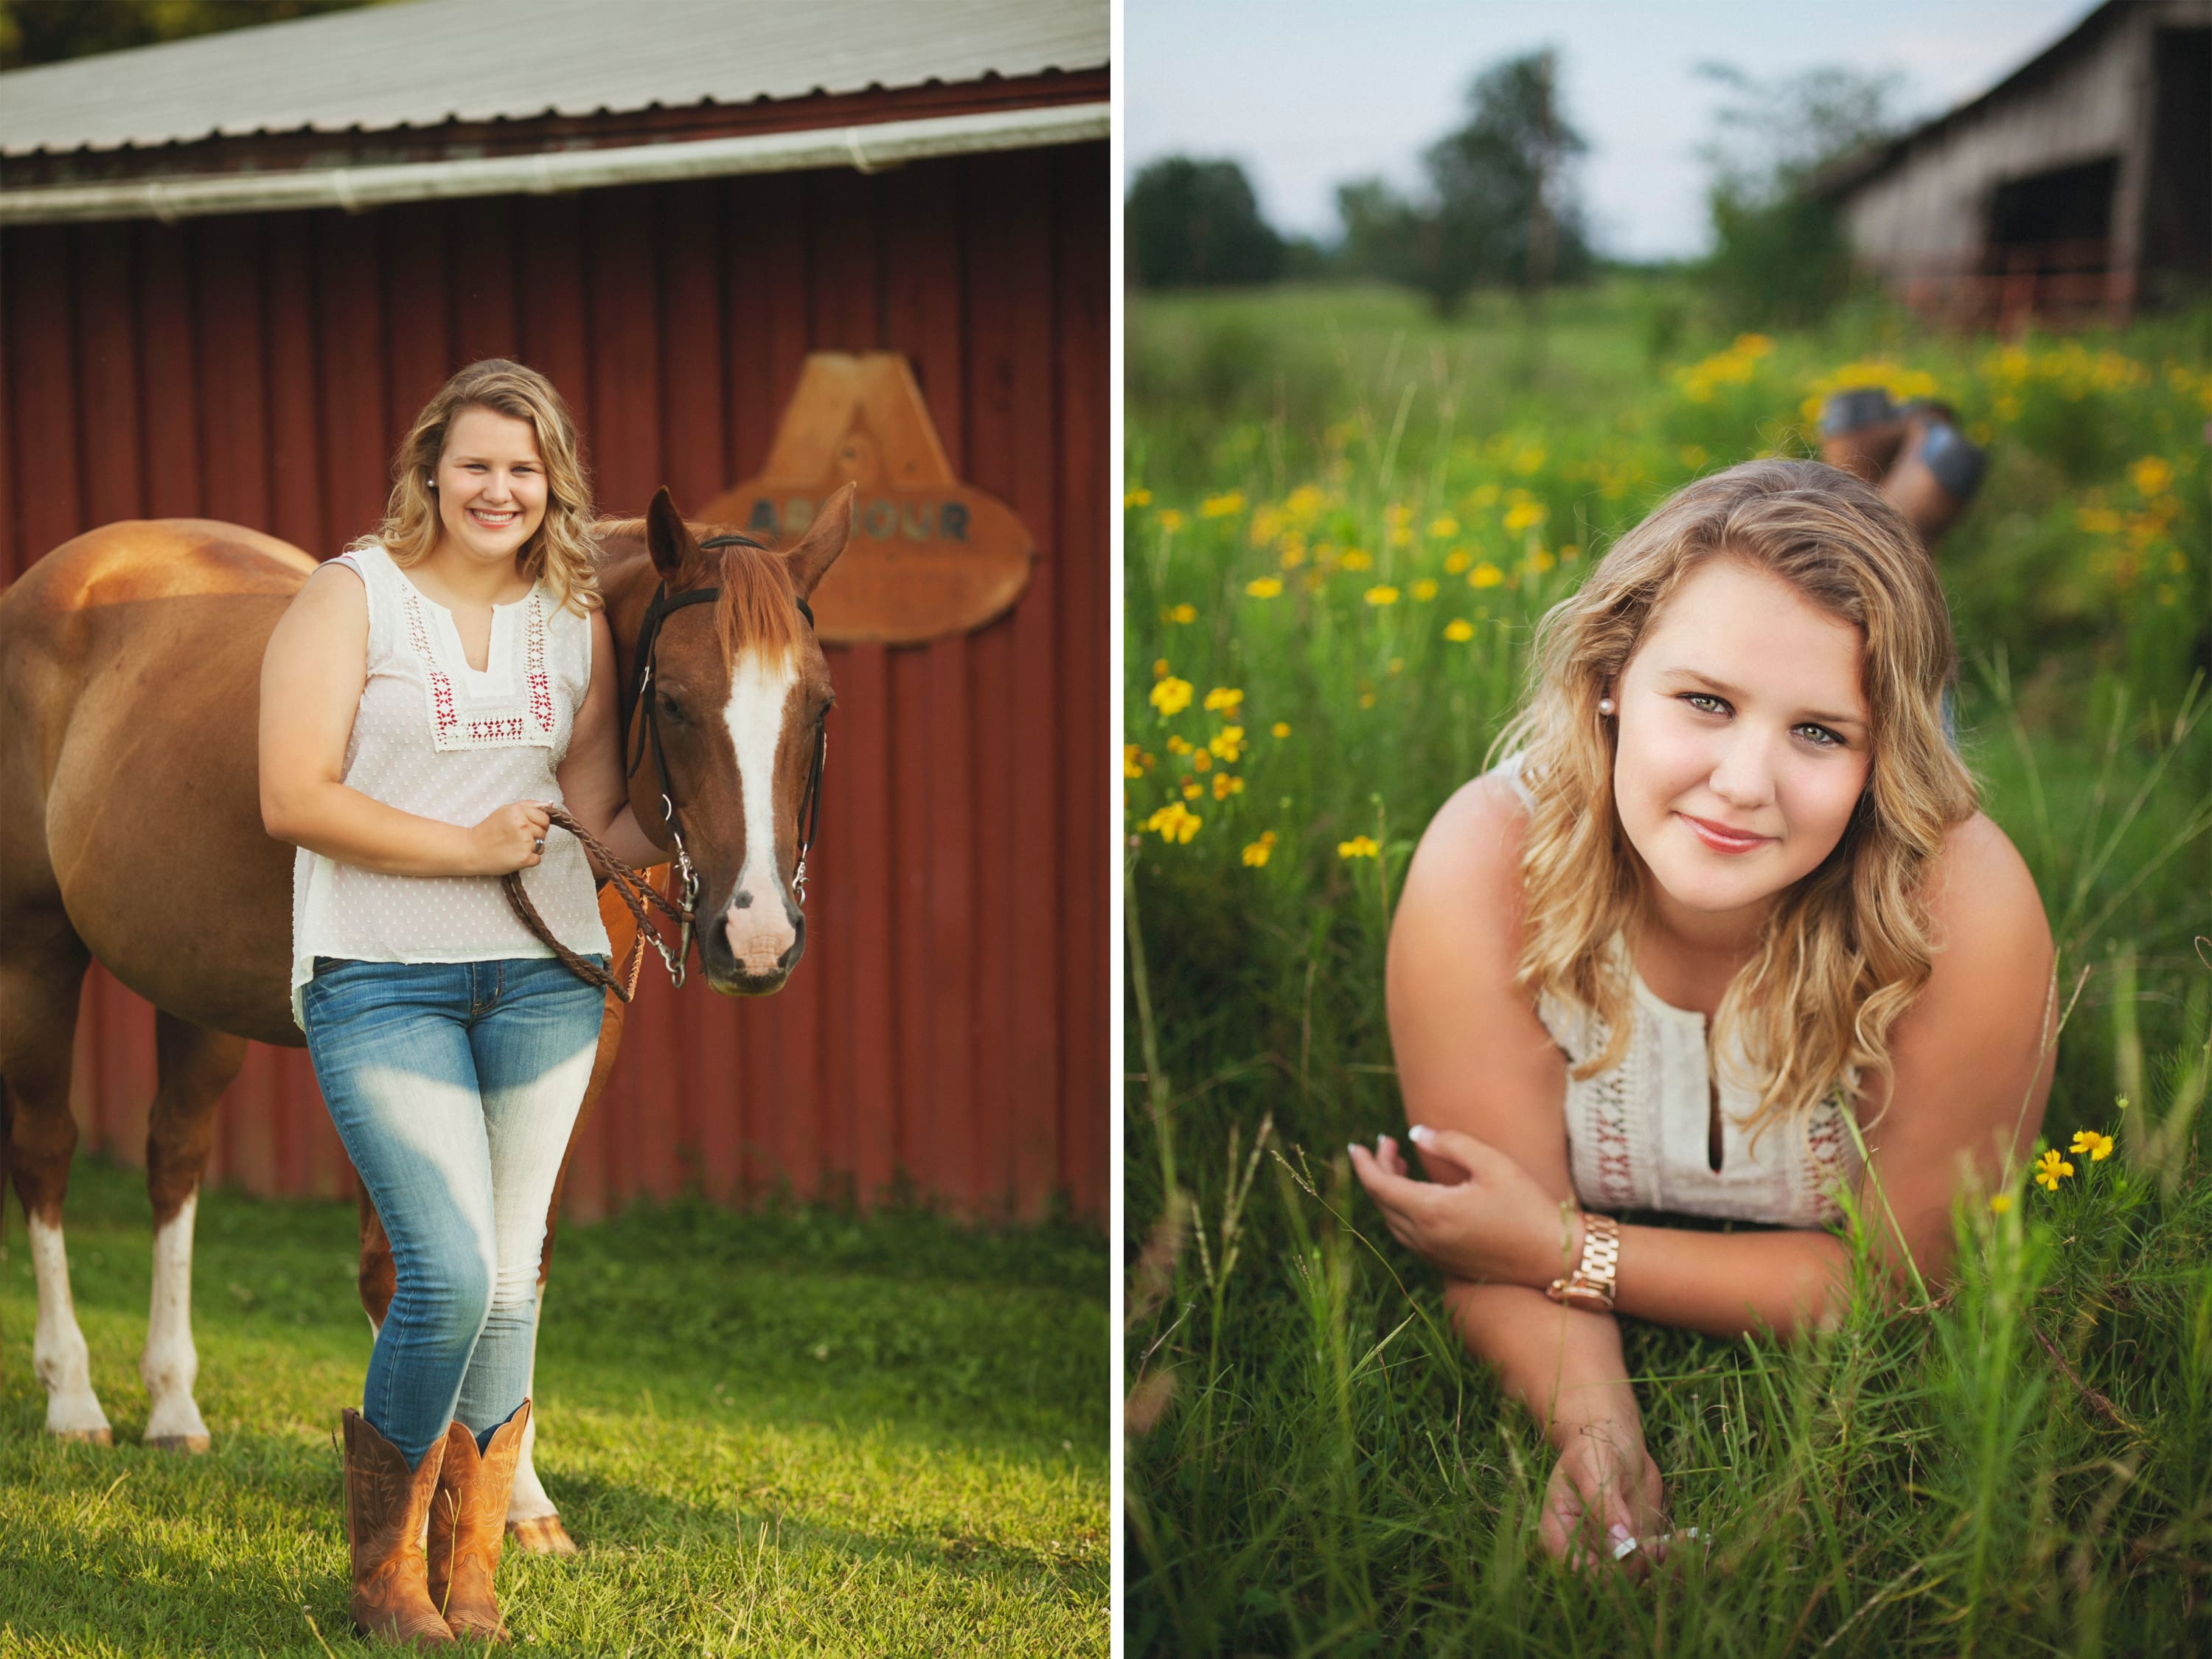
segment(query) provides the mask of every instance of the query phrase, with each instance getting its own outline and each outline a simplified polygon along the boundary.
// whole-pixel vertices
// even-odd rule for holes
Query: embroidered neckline
[[[541,591],[536,586],[524,599],[510,603],[524,606],[524,709],[515,713],[509,700],[469,700],[470,708],[484,710],[465,717],[461,696],[432,645],[424,605],[434,603],[403,578],[401,601],[410,643],[424,671],[434,744],[440,751],[518,744],[551,747],[555,740],[556,712],[548,665],[545,609]]]

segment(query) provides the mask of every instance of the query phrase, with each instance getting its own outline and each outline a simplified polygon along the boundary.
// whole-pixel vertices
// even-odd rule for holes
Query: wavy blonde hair
[[[1550,993],[1594,1013],[1607,1034],[1603,1051],[1574,1067],[1577,1079],[1597,1074],[1625,1057],[1632,1021],[1628,963],[1613,941],[1632,937],[1646,916],[1648,872],[1618,822],[1612,787],[1616,732],[1596,706],[1634,654],[1656,616],[1690,574],[1711,559],[1730,558],[1782,579],[1818,610],[1861,630],[1863,687],[1871,719],[1869,782],[1838,845],[1817,868],[1776,896],[1751,957],[1728,987],[1714,1019],[1714,1053],[1728,1054],[1723,1034],[1741,1031],[1760,1100],[1747,1125],[1754,1130],[1812,1108],[1840,1087],[1848,1097],[1890,1069],[1889,1033],[1929,978],[1935,943],[1924,890],[1949,829],[1975,811],[1976,787],[1945,737],[1941,701],[1957,669],[1948,607],[1929,557],[1902,516],[1862,480],[1820,463],[1778,459],[1749,462],[1686,485],[1618,541],[1576,593],[1549,610],[1538,628],[1523,706],[1492,750],[1521,750],[1534,805],[1523,844],[1524,930],[1516,981],[1534,1000]]]
[[[516,555],[520,574],[547,581],[558,605],[582,612],[599,606],[598,553],[591,534],[595,512],[574,424],[564,400],[546,377],[520,363],[495,357],[472,363],[453,375],[423,408],[394,454],[392,487],[383,520],[375,531],[350,544],[351,548],[379,544],[403,568],[420,562],[434,547],[441,526],[435,494],[427,483],[441,458],[453,422],[468,409],[483,409],[529,422],[547,473],[547,503],[542,523]]]

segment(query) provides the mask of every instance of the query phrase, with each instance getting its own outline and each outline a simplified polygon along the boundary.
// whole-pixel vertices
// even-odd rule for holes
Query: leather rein
[[[682,893],[672,902],[646,882],[639,872],[614,856],[562,807],[550,808],[551,822],[575,835],[595,856],[637,923],[637,937],[623,975],[611,974],[570,951],[555,938],[527,896],[519,869],[503,877],[503,888],[518,916],[577,976],[630,1001],[644,943],[649,939],[664,961],[673,989],[684,986],[694,932],[700,878],[688,853],[663,749],[653,691],[659,633],[667,617],[675,611],[720,599],[720,586],[697,587],[671,594],[660,581],[641,623],[634,659],[638,666],[630,702],[638,720],[624,776],[634,778],[648,749],[653,757],[663,818],[672,843]],[[822,780],[826,762],[826,720],[817,725],[815,747],[798,813],[800,838],[791,888],[803,908],[807,883],[806,860],[818,826]],[[672,951],[644,913],[649,902],[678,926],[679,940]],[[702,551],[732,545],[765,550],[763,543],[732,533],[699,542]],[[811,631],[815,617],[805,598],[793,600]]]

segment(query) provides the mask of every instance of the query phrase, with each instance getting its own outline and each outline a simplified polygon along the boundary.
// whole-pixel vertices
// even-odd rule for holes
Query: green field
[[[2212,598],[2205,422],[2212,413],[2212,314],[2159,320],[2115,336],[1999,340],[1942,336],[1864,302],[1817,334],[1702,337],[1695,295],[1665,283],[1620,283],[1553,297],[1537,327],[1515,301],[1490,299],[1450,325],[1380,289],[1132,298],[1128,316],[1126,824],[1132,948],[1127,1227],[1132,1653],[2163,1653],[2212,1648],[2212,1170],[2206,1168],[2212,919],[2212,720],[2204,717]],[[2119,1151],[2045,1191],[2022,1180],[2006,1213],[1960,1213],[1957,1282],[1930,1304],[1900,1310],[1863,1296],[1840,1329],[1793,1345],[1729,1343],[1626,1322],[1630,1360],[1674,1520],[1712,1540],[1646,1584],[1555,1569],[1534,1540],[1550,1451],[1444,1331],[1433,1277],[1384,1234],[1344,1164],[1343,1144],[1402,1127],[1381,998],[1391,898],[1427,817],[1470,775],[1514,705],[1531,623],[1620,532],[1689,477],[1762,453],[1804,454],[1824,392],[1868,380],[1948,401],[1993,459],[1980,498],[1939,550],[1965,665],[1958,705],[1962,750],[2045,897],[2070,1006],[2044,1139],[2062,1149],[2081,1127],[2114,1133]]]
[[[537,1466],[583,1553],[571,1560],[507,1555],[500,1585],[510,1626],[534,1650],[583,1654],[1104,1654],[1108,1644],[1106,1261],[1102,1240],[1083,1229],[974,1232],[919,1212],[855,1218],[823,1209],[744,1217],[687,1202],[562,1233],[540,1343]],[[367,1651],[350,1633],[335,1427],[340,1406],[357,1401],[370,1339],[353,1291],[355,1218],[349,1206],[205,1195],[195,1270],[200,1403],[216,1443],[200,1459],[142,1448],[145,1394],[137,1375],[149,1279],[150,1221],[136,1172],[83,1163],[73,1178],[68,1236],[94,1381],[117,1431],[115,1449],[55,1445],[40,1432],[46,1402],[29,1366],[35,1299],[19,1219],[0,1263],[0,1655],[102,1656]]]

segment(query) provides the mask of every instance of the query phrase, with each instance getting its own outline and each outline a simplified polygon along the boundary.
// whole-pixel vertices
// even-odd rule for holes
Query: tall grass
[[[2179,1651],[2212,1638],[2212,1174],[2205,1167],[2212,935],[2212,725],[2200,672],[2211,562],[2201,427],[2212,405],[2212,356],[2195,321],[2091,342],[1916,340],[1878,313],[1847,316],[1826,336],[1685,343],[1676,362],[1651,319],[1666,296],[1620,288],[1559,307],[1540,352],[1489,325],[1445,331],[1369,291],[1146,302],[1131,313],[1127,803],[1131,1000],[1128,1620],[1133,1652],[1949,1653]],[[1402,1124],[1382,1009],[1382,956],[1395,888],[1426,818],[1480,763],[1517,690],[1530,624],[1618,532],[1688,476],[1763,452],[1807,453],[1811,412],[1828,384],[1870,375],[1952,400],[1994,454],[1984,498],[1941,552],[1964,653],[1960,741],[1992,815],[2027,858],[2051,914],[2069,1010],[2045,1139],[2089,1127],[2116,1134],[2117,1156],[1958,1218],[1958,1272],[1930,1303],[1901,1310],[1863,1293],[1838,1328],[1790,1345],[1729,1343],[1625,1321],[1629,1359],[1676,1524],[1710,1539],[1644,1584],[1556,1569],[1534,1542],[1549,1451],[1446,1330],[1434,1277],[1381,1233],[1337,1149]]]

